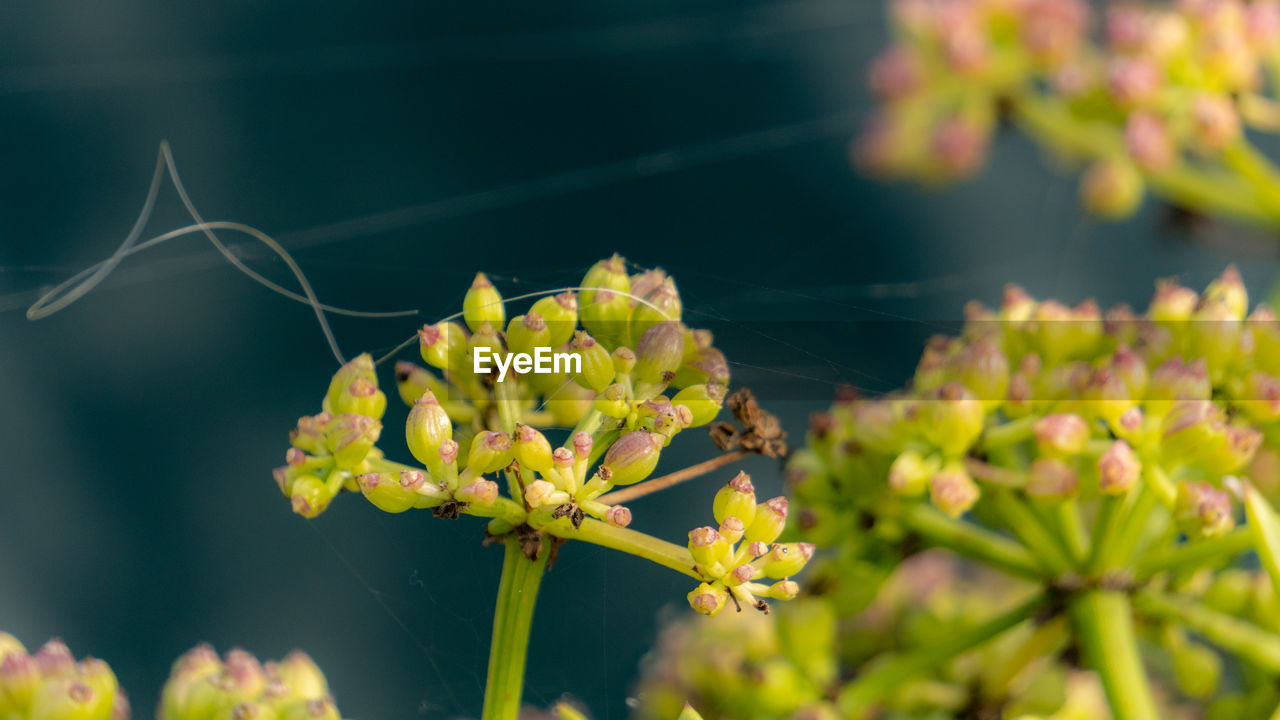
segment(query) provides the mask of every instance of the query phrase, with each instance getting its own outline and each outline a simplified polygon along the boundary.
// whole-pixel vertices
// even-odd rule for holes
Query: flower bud
[[[248,697],[254,697],[260,694],[265,688],[267,679],[262,667],[257,658],[243,649],[235,648],[226,653],[224,664],[224,670],[235,684],[240,693]]]
[[[579,459],[588,459],[594,446],[594,441],[591,435],[583,431],[579,431],[572,436],[571,441],[574,448],[575,456]]]
[[[316,517],[326,509],[334,496],[329,491],[327,485],[319,477],[312,475],[304,475],[295,479],[290,488],[290,499],[293,512],[309,519]]]
[[[781,579],[796,575],[806,566],[814,554],[815,546],[809,543],[774,544],[762,569],[764,574],[768,577]]]
[[[868,75],[868,83],[872,91],[881,98],[892,99],[904,97],[913,93],[922,86],[924,75],[923,64],[917,54],[909,46],[900,45],[889,48],[874,60]]]
[[[617,376],[622,376],[630,374],[635,367],[637,360],[635,353],[629,347],[617,347],[611,354],[611,359],[615,372]]]
[[[730,515],[721,522],[718,532],[730,545],[734,545],[741,540],[745,532],[745,523],[737,517]]]
[[[425,325],[418,332],[421,356],[429,365],[445,371],[461,371],[467,369],[468,338],[463,328],[457,322],[442,322],[434,325]]]
[[[744,472],[740,472],[718,491],[713,500],[713,514],[717,522],[722,523],[729,517],[735,517],[745,525],[749,525],[753,522],[757,509],[757,503],[753,485],[749,475]]]
[[[923,412],[925,417],[924,430],[930,440],[950,456],[961,456],[977,439],[982,432],[985,413],[982,405],[966,387],[957,383],[948,383],[941,387],[924,403]]]
[[[458,489],[455,494],[457,500],[487,507],[493,505],[499,494],[499,487],[497,483],[490,480],[480,479]]]
[[[643,298],[643,302],[637,301],[632,311],[630,321],[629,336],[632,342],[637,342],[651,327],[666,321],[679,321],[682,316],[682,305],[680,297],[673,280],[667,276],[659,285],[641,294],[633,285],[632,291]]]
[[[601,465],[610,471],[609,481],[615,485],[630,485],[648,477],[656,468],[664,441],[661,435],[643,430],[636,430],[621,436],[606,453]]]
[[[59,638],[53,638],[48,641],[32,656],[42,675],[46,677],[59,677],[71,675],[75,670],[75,660],[74,656],[66,644]]]
[[[438,453],[444,440],[452,438],[453,428],[447,413],[432,393],[426,393],[414,403],[406,422],[406,441],[411,454],[437,477],[443,477],[443,464]]]
[[[615,375],[614,363],[609,351],[588,334],[584,332],[577,332],[570,348],[581,357],[581,371],[574,379],[579,385],[600,393],[613,382]]]
[[[1200,94],[1193,100],[1191,110],[1195,142],[1201,150],[1211,153],[1220,151],[1241,135],[1241,121],[1235,106],[1229,98],[1220,95]],[[1245,309],[1239,314],[1243,317]]]
[[[714,382],[705,384],[689,385],[675,394],[671,401],[675,405],[685,406],[690,412],[688,427],[698,427],[706,425],[715,419],[723,406],[726,394],[725,386]]]
[[[355,381],[361,379],[376,383],[375,367],[371,355],[364,353],[349,361],[338,370],[332,378],[325,399],[327,412],[337,401],[339,396]]]
[[[1189,536],[1197,538],[1217,537],[1224,534],[1233,528],[1235,523],[1228,493],[1218,489],[1207,483],[1183,481],[1178,484],[1174,515],[1179,527]]]
[[[583,289],[580,293],[581,303],[585,305],[593,303],[597,298],[599,294],[595,289],[600,288],[628,293],[631,291],[630,277],[626,274],[626,260],[616,253],[609,258],[598,262],[589,269],[580,284]]]
[[[751,522],[747,524],[747,529],[744,535],[744,540],[749,543],[761,542],[772,543],[779,537],[785,527],[788,514],[788,500],[784,497],[780,496],[771,499],[757,506],[755,516]]]
[[[514,457],[510,435],[488,431],[481,431],[475,435],[471,444],[467,462],[467,467],[473,472],[481,475],[495,472],[510,465]]]
[[[1217,652],[1207,646],[1184,639],[1169,649],[1173,667],[1175,681],[1180,691],[1188,698],[1203,700],[1210,698],[1217,690],[1222,674],[1222,661]]]
[[[1148,400],[1170,401],[1179,400],[1208,400],[1212,393],[1212,385],[1209,377],[1208,366],[1204,359],[1198,359],[1188,364],[1179,357],[1173,357],[1160,365],[1152,372],[1148,394]]]
[[[950,463],[931,477],[929,485],[931,502],[944,513],[953,518],[958,518],[970,509],[980,497],[980,489],[960,463]]]
[[[401,361],[395,364],[395,377],[399,396],[406,405],[412,407],[414,401],[425,393],[430,391],[438,397],[447,394],[447,387],[428,370],[409,362]]]
[[[565,495],[565,493],[558,491],[553,484],[545,480],[536,480],[526,485],[524,492],[524,498],[529,508],[537,508],[541,506],[554,503],[558,504],[556,495]]]
[[[1131,114],[1126,122],[1125,131],[1126,146],[1129,154],[1138,167],[1147,172],[1159,173],[1171,168],[1177,159],[1176,150],[1166,124],[1157,116],[1148,112],[1139,111]]]
[[[672,382],[674,386],[683,388],[698,384],[714,382],[726,386],[730,383],[730,370],[726,359],[721,351],[713,347],[698,348],[691,350],[688,337],[685,346],[686,355]]]
[[[109,718],[111,713],[112,697],[96,691],[87,684],[77,679],[69,678],[47,680],[38,688],[32,698],[28,717],[32,720],[96,720],[100,718]]]
[[[684,336],[683,328],[678,321],[667,321],[658,323],[649,328],[640,339],[637,345],[634,375],[640,382],[654,384],[668,384],[674,379],[675,371],[683,364]]]
[[[15,717],[24,717],[30,702],[41,682],[40,670],[33,657],[20,650],[10,650],[0,662],[0,710]]]
[[[1001,400],[1006,396],[1010,374],[1009,362],[1004,353],[996,343],[988,339],[980,339],[963,347],[954,358],[951,365],[955,378],[970,390],[980,400]]]
[[[623,506],[611,506],[605,513],[605,521],[616,527],[625,528],[631,523],[632,517],[631,511],[627,508]]]
[[[1143,200],[1145,184],[1141,174],[1127,158],[1106,158],[1092,164],[1082,178],[1080,188],[1081,201],[1086,210],[1104,219],[1115,220],[1127,218],[1135,212]]]
[[[1056,458],[1039,458],[1033,462],[1029,469],[1025,491],[1028,496],[1049,502],[1060,502],[1076,495],[1078,487],[1078,476],[1074,469],[1064,461]]]
[[[940,468],[940,461],[934,456],[926,457],[917,451],[908,449],[897,456],[890,467],[888,478],[889,487],[895,494],[906,497],[918,497],[924,494],[929,485],[930,479]]]
[[[712,585],[704,582],[688,594],[687,598],[690,605],[696,612],[712,617],[718,614],[724,607],[728,601],[728,592],[718,584]]]
[[[1148,103],[1157,95],[1163,82],[1161,70],[1151,59],[1140,56],[1120,56],[1112,60],[1107,72],[1107,87],[1112,98],[1119,105],[1127,107]]]
[[[566,292],[551,296],[544,297],[535,302],[530,309],[530,314],[537,314],[543,317],[549,332],[548,343],[550,347],[557,348],[562,347],[572,339],[578,320],[578,298],[573,292]]]
[[[784,601],[793,600],[799,595],[799,584],[790,580],[780,580],[770,586],[764,595],[771,598]]]
[[[1236,399],[1236,404],[1246,416],[1260,423],[1268,423],[1280,418],[1280,379],[1259,370],[1254,370],[1247,375],[1243,384],[1243,395]]]
[[[989,133],[969,119],[957,116],[944,119],[935,127],[931,140],[931,147],[934,160],[943,174],[949,177],[964,176],[976,172],[985,160],[989,143]]]
[[[550,443],[541,432],[528,425],[518,424],[514,436],[513,448],[515,458],[523,467],[539,473],[547,473],[554,465]]]
[[[728,559],[732,549],[731,544],[713,528],[707,526],[698,528],[689,533],[689,549],[696,563],[705,568],[709,568]]]
[[[332,412],[336,414],[350,413],[381,419],[386,407],[386,397],[377,387],[376,382],[363,378],[358,378],[342,391],[331,404]]]
[[[1123,440],[1116,440],[1099,458],[1097,465],[1099,476],[1099,488],[1102,493],[1108,495],[1121,495],[1127,493],[1138,482],[1141,472],[1141,462],[1129,444]]]
[[[26,650],[20,641],[12,635],[4,632],[0,632],[0,662],[2,662],[7,655],[12,652],[19,652],[25,654]]]
[[[395,477],[387,473],[372,472],[361,475],[356,479],[361,492],[369,502],[382,511],[390,513],[400,513],[414,507],[418,499],[416,491],[408,489]]]
[[[1075,455],[1083,451],[1090,437],[1090,429],[1088,423],[1078,415],[1071,413],[1058,413],[1045,416],[1034,424],[1033,430],[1040,455],[1052,457],[1067,457]]]
[[[1208,471],[1226,474],[1235,473],[1247,466],[1262,443],[1263,437],[1262,431],[1253,427],[1237,425],[1229,425],[1225,428],[1223,442],[1213,446],[1212,451],[1203,458],[1203,465]]]
[[[625,385],[619,383],[610,385],[600,392],[593,401],[593,408],[597,410],[608,417],[619,419],[626,418],[630,413],[632,408],[629,402]]]
[[[468,327],[475,333],[486,322],[496,329],[504,326],[506,317],[505,304],[501,295],[483,273],[477,273],[463,300],[464,319]]]
[[[1212,302],[1220,302],[1228,311],[1228,315],[1236,319],[1243,319],[1248,312],[1248,294],[1238,270],[1234,265],[1229,265],[1218,278],[1209,284],[1204,293],[1203,299],[1206,304]]]
[[[537,313],[530,311],[529,313],[512,318],[507,328],[507,345],[511,352],[533,354],[537,348],[551,348],[550,333],[546,321]]]
[[[331,698],[326,696],[307,699],[296,700],[281,708],[277,715],[277,720],[340,720],[341,716]]]
[[[274,672],[287,688],[291,697],[306,699],[326,697],[330,691],[323,672],[307,654],[298,650],[293,650],[281,661],[272,665]]]

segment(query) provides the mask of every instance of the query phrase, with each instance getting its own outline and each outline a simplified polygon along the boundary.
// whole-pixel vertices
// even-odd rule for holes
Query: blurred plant
[[[109,666],[101,660],[89,657],[77,661],[62,640],[54,639],[49,641],[34,653],[28,654],[22,644],[12,636],[0,631],[0,720],[129,720],[130,705]]]
[[[749,478],[741,473],[718,495],[713,512],[718,525],[694,529],[683,547],[628,529],[632,512],[619,503],[716,470],[752,452],[775,456],[785,452],[784,436],[775,418],[761,410],[746,390],[727,398],[728,364],[706,330],[692,330],[680,322],[683,307],[673,280],[659,269],[628,276],[626,263],[616,255],[591,267],[579,287],[537,300],[524,314],[508,319],[506,302],[483,274],[477,275],[457,315],[421,329],[418,336],[422,358],[441,374],[407,362],[396,365],[397,393],[410,406],[405,441],[418,466],[389,461],[377,446],[387,399],[378,388],[374,361],[366,354],[344,365],[333,378],[318,415],[301,418],[291,436],[285,465],[275,471],[275,479],[296,513],[313,519],[342,491],[359,492],[380,510],[396,513],[416,508],[450,519],[466,514],[488,519],[486,541],[504,544],[506,551],[495,619],[483,718],[490,720],[515,718],[519,708],[531,620],[541,578],[563,541],[581,540],[640,556],[690,576],[699,583],[687,597],[697,611],[713,616],[730,604],[767,610],[766,598],[790,599],[799,589],[789,578],[801,570],[810,555],[809,547],[774,543],[786,525],[787,499],[780,497],[758,504]],[[723,454],[670,475],[649,480],[665,447],[684,429],[711,424],[726,401],[743,427],[717,423],[712,433]],[[539,427],[572,426],[558,449]]]
[[[335,705],[323,673],[305,653],[294,651],[281,661],[263,663],[245,650],[233,649],[220,659],[216,651],[208,645],[199,645],[186,653],[174,663],[171,675],[164,687],[156,720],[337,720],[341,717]]]
[[[1127,216],[1138,207],[1147,188],[1186,209],[1227,216],[1270,228],[1280,227],[1280,171],[1251,142],[1244,131],[1280,132],[1280,3],[1276,0],[1182,0],[1161,3],[1113,2],[1107,8],[1100,39],[1089,34],[1091,9],[1086,0],[890,0],[894,43],[872,65],[868,81],[884,104],[854,148],[858,162],[875,173],[933,183],[971,175],[984,163],[991,135],[1005,116],[1055,155],[1088,166],[1080,184],[1086,208],[1108,219]]]

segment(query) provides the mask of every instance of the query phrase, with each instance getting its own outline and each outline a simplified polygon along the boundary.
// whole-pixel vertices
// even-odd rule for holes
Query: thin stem
[[[1010,611],[972,629],[950,634],[924,649],[903,654],[864,673],[842,690],[837,700],[841,716],[847,718],[865,718],[888,696],[913,677],[926,672],[1000,635],[1031,617],[1045,602],[1044,595],[1039,595]]]
[[[1032,415],[987,428],[983,433],[982,442],[982,447],[986,450],[1016,445],[1032,437],[1034,424],[1040,417]]]
[[[903,525],[932,545],[945,548],[1021,577],[1032,579],[1042,579],[1043,575],[1035,557],[1023,546],[1000,535],[968,522],[951,518],[932,506],[921,503],[905,511],[902,516]]]
[[[1069,553],[1077,565],[1085,560],[1089,552],[1087,535],[1080,512],[1078,501],[1074,497],[1065,499],[1057,504],[1055,513],[1060,532],[1063,537]]]
[[[1055,577],[1071,570],[1072,564],[1065,549],[1029,507],[1009,491],[1001,490],[993,494],[994,509],[1001,515],[1007,526],[1030,551],[1044,570]]]
[[[1254,624],[1211,609],[1193,600],[1169,596],[1158,592],[1146,591],[1136,595],[1133,601],[1135,609],[1147,616],[1161,620],[1176,622],[1229,652],[1254,663],[1272,673],[1280,673],[1280,635],[1265,630]]]
[[[1113,570],[1127,565],[1147,529],[1148,520],[1158,501],[1156,492],[1144,483],[1140,488],[1120,522],[1120,528],[1115,540],[1100,549],[1101,554],[1097,569],[1103,571]]]
[[[620,504],[673,486],[680,483],[705,475],[748,455],[751,451],[739,449],[660,477],[651,479],[624,489],[605,494],[596,499],[600,502],[612,505]]]
[[[1223,536],[1185,543],[1174,549],[1149,554],[1138,563],[1136,576],[1139,581],[1144,581],[1161,572],[1172,570],[1186,570],[1197,569],[1213,562],[1228,560],[1250,549],[1253,545],[1253,538],[1249,526],[1235,528]]]
[[[540,582],[545,570],[549,551],[544,540],[535,560],[529,560],[524,554],[519,540],[509,536],[504,543],[506,547],[494,621],[482,720],[516,720],[520,710],[523,681],[533,614]]]
[[[1071,616],[1077,638],[1086,659],[1102,680],[1115,720],[1158,720],[1148,678],[1140,658],[1133,622],[1133,612],[1128,595],[1121,592],[1106,590],[1091,590],[1075,597],[1070,604]]]
[[[695,562],[687,548],[632,530],[618,527],[596,520],[588,518],[575,530],[566,517],[540,526],[540,530],[561,538],[579,540],[610,548],[641,557],[699,580],[703,579],[694,568]]]
[[[1090,551],[1084,565],[1086,574],[1091,575],[1096,574],[1102,567],[1105,549],[1114,545],[1116,535],[1120,530],[1119,518],[1124,505],[1124,495],[1104,495],[1101,500],[1094,521],[1094,526],[1090,546]]]

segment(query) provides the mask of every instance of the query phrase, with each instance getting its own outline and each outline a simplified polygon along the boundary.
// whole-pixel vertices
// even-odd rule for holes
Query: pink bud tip
[[[441,458],[446,465],[452,464],[456,461],[459,450],[459,445],[455,440],[446,438],[442,441],[438,451]]]
[[[732,580],[736,585],[750,581],[755,571],[753,566],[747,564],[736,567],[730,574]]]
[[[380,473],[374,472],[361,474],[357,479],[358,484],[367,491],[371,491],[377,488],[380,482]]]
[[[419,470],[411,469],[402,471],[400,475],[400,482],[402,487],[406,489],[415,491],[426,483],[426,474]]]
[[[698,612],[704,614],[712,614],[719,608],[718,598],[714,593],[706,592],[695,594],[690,602],[692,607]]]
[[[583,432],[574,433],[572,440],[575,452],[579,458],[585,458],[589,456],[593,446],[593,440],[590,434]]]
[[[375,384],[366,378],[358,378],[348,386],[348,392],[355,397],[371,397],[377,392],[377,388]]]
[[[736,536],[740,537],[745,531],[745,525],[740,519],[734,516],[727,516],[721,524],[720,533],[727,536]]]
[[[421,346],[426,347],[430,347],[440,340],[441,332],[437,326],[428,324],[423,326],[418,332],[419,341]]]
[[[281,491],[284,492],[285,490],[287,479],[287,467],[277,467],[272,470],[272,475],[274,480]]]
[[[621,506],[612,506],[606,513],[606,521],[617,527],[624,528],[630,524],[632,519],[632,513],[628,508]]]
[[[59,638],[54,638],[47,642],[35,653],[33,657],[42,674],[54,676],[69,672],[75,667],[74,657],[65,643]]]
[[[546,323],[544,319],[540,314],[534,312],[530,312],[523,316],[523,324],[528,329],[536,332],[546,329]]]
[[[728,485],[736,491],[745,494],[754,494],[754,487],[749,476],[746,472],[740,471],[735,477],[728,482]]]
[[[426,390],[422,396],[415,400],[415,405],[437,405],[439,404],[438,400],[432,391]]]
[[[572,466],[574,459],[574,453],[567,448],[561,447],[552,452],[553,462],[560,468],[566,468]]]
[[[468,502],[472,502],[480,505],[487,506],[491,505],[497,500],[499,489],[496,482],[481,479],[474,482],[460,489],[458,493],[460,497],[466,498]]]
[[[689,533],[690,544],[695,547],[702,547],[711,545],[722,538],[715,529],[708,526],[697,528]]]
[[[290,448],[286,453],[286,463],[290,466],[296,467],[304,464],[306,460],[306,456],[304,452],[298,448]]]
[[[769,545],[763,542],[757,541],[748,546],[748,554],[755,558],[763,557],[765,555],[769,552]]]
[[[786,497],[778,496],[767,501],[763,504],[762,508],[777,515],[781,519],[785,520],[788,515],[788,511],[789,503]]]

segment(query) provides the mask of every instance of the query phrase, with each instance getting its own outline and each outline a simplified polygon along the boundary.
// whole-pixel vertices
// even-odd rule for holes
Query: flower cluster
[[[1280,130],[1280,104],[1264,90],[1264,80],[1280,80],[1280,3],[1275,0],[1181,0],[1164,3],[1113,3],[1106,13],[1099,38],[1090,35],[1091,7],[1083,0],[892,0],[890,4],[896,42],[876,60],[869,72],[870,85],[884,104],[855,148],[861,164],[880,174],[937,182],[971,174],[981,166],[1001,115],[1008,113],[1021,127],[1060,155],[1090,164],[1080,185],[1087,208],[1105,217],[1122,217],[1135,210],[1148,186],[1190,209],[1214,211],[1272,225],[1280,218],[1280,174],[1247,142],[1242,129]]]
[[[157,714],[158,720],[198,720],[227,718],[231,720],[339,720],[341,716],[335,706],[323,673],[305,653],[294,651],[282,660],[262,663],[250,653],[234,648],[221,658],[209,645],[199,645],[186,653],[174,663],[171,675],[164,687]]]
[[[703,615],[716,616],[731,600],[739,611],[744,604],[768,612],[764,597],[788,600],[796,597],[800,588],[790,577],[801,571],[813,555],[814,545],[807,543],[776,543],[786,524],[788,500],[780,496],[758,505],[751,478],[743,471],[718,491],[712,509],[719,528],[704,526],[689,532],[689,550],[695,561],[697,571],[706,580],[688,595],[689,604]],[[768,585],[753,581],[770,578],[778,581]]]
[[[52,639],[34,653],[28,654],[22,644],[13,636],[0,632],[0,718],[7,720],[129,720],[130,705],[114,674],[104,661],[90,657],[77,661],[62,640]]]

